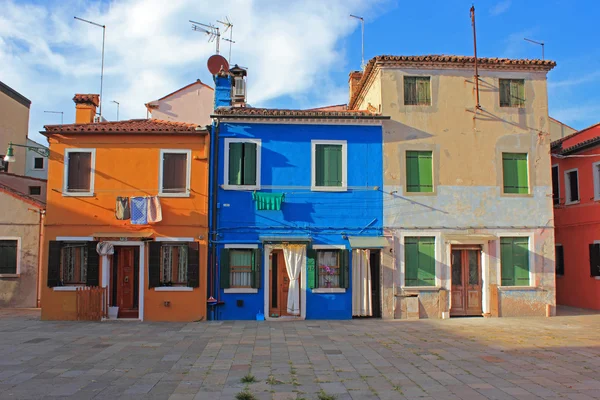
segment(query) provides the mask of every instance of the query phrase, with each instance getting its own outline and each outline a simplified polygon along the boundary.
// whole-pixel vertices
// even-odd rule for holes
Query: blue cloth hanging
[[[147,214],[148,206],[148,197],[133,197],[130,199],[131,203],[131,225],[144,225],[148,224]]]

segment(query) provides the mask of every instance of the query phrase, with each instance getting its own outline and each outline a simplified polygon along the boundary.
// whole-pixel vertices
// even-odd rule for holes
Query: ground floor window
[[[564,249],[562,245],[556,245],[555,248],[555,272],[557,276],[563,276],[564,274]]]
[[[0,240],[0,274],[17,274],[17,264],[18,244],[18,240]]]
[[[349,254],[348,250],[336,249],[308,249],[307,256],[307,265],[308,273],[307,278],[308,284],[310,289],[321,288],[349,288]]]
[[[199,244],[196,242],[165,242],[149,242],[149,261],[148,265],[149,273],[148,280],[150,288],[164,286],[178,286],[199,287]]]
[[[529,275],[530,270],[529,259],[529,237],[503,237],[500,239],[501,251],[501,286],[529,286],[530,282]]]
[[[405,271],[405,286],[435,286],[435,237],[405,237],[404,241],[405,261],[404,259]]]
[[[234,288],[260,288],[260,276],[261,254],[260,249],[254,248],[249,249],[245,248],[226,248],[221,250],[220,265],[220,280],[221,288],[225,289]]]
[[[50,241],[48,248],[48,270],[47,283],[49,287],[68,285],[76,285],[99,286],[99,256],[96,250],[98,242],[92,241]]]
[[[162,246],[161,251],[160,282],[162,286],[183,285],[187,285],[188,259],[188,244],[167,244]]]
[[[61,276],[63,284],[67,285],[74,284],[85,284],[87,279],[88,250],[86,243],[68,243],[63,246],[61,252]]]

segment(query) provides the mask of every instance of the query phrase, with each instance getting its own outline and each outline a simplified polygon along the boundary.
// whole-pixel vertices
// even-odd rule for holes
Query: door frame
[[[459,251],[461,255],[461,276],[463,299],[462,304],[463,314],[456,314],[452,315],[452,297],[453,285],[452,276],[453,272],[452,269],[453,267],[451,263],[450,267],[450,288],[449,292],[450,296],[450,304],[449,309],[450,317],[480,316],[483,315],[483,291],[482,268],[482,258],[481,254],[483,250],[481,245],[469,244],[455,244],[450,247],[451,257],[453,251]],[[473,314],[468,314],[468,295],[469,291],[468,287],[471,286],[469,282],[469,275],[465,276],[465,266],[463,263],[463,257],[464,251],[475,251],[479,252],[478,265],[478,284],[480,292],[481,313]],[[468,264],[467,269],[468,271]]]
[[[281,320],[281,318],[270,318],[268,310],[269,310],[270,290],[271,290],[270,283],[270,257],[273,250],[285,248],[283,244],[265,244],[263,247],[263,265],[264,275],[263,279],[264,295],[264,303],[263,312],[266,320]],[[300,277],[300,317],[291,317],[297,319],[302,320],[306,319],[306,274],[307,276],[306,267],[306,255],[307,245],[304,243],[292,243],[295,244],[299,244],[304,246],[305,256],[305,263],[301,270]]]
[[[115,247],[139,247],[139,279],[138,286],[139,284],[138,295],[138,319],[143,322],[144,318],[144,295],[145,261],[145,242],[139,241],[107,241]],[[108,293],[111,293],[110,282],[110,266],[111,264],[107,256],[102,256],[102,287],[107,287]]]
[[[452,260],[452,246],[469,245],[477,245],[481,246],[481,254],[480,263],[481,269],[480,273],[481,277],[481,291],[482,313],[485,315],[490,313],[489,296],[489,286],[490,282],[489,275],[489,241],[487,240],[476,239],[472,240],[467,238],[459,240],[446,240],[446,275],[444,287],[448,290],[448,316],[452,302],[451,296],[452,288],[452,274],[451,270]]]

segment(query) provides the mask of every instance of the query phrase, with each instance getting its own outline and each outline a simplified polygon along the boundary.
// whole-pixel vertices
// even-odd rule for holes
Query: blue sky
[[[73,20],[75,15],[107,25],[104,101],[104,116],[112,121],[116,116],[115,99],[121,103],[120,119],[146,117],[144,103],[156,99],[196,80],[212,83],[205,61],[214,51],[214,44],[207,42],[203,36],[191,31],[188,19],[213,22],[228,15],[234,25],[233,62],[249,68],[249,102],[255,106],[299,108],[347,102],[347,72],[360,67],[360,25],[347,15],[353,13],[365,17],[365,59],[382,54],[406,55],[431,54],[473,55],[469,9],[473,1],[453,0],[412,1],[392,0],[311,0],[289,2],[277,0],[226,0],[219,2],[184,0],[60,1],[28,1],[0,0],[0,80],[32,100],[29,136],[43,142],[38,132],[47,124],[60,123],[60,115],[46,114],[44,110],[63,111],[66,124],[74,121],[73,93],[98,93],[99,87],[101,29]],[[593,0],[486,0],[475,2],[477,14],[478,54],[484,57],[541,58],[541,47],[524,41],[524,37],[546,42],[545,57],[559,64],[548,76],[550,115],[578,129],[600,122],[600,49],[596,24],[600,21],[600,2]],[[222,50],[228,51],[228,45],[222,42]]]

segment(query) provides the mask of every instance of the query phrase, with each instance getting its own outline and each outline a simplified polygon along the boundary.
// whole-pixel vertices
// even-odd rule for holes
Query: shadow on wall
[[[426,139],[435,136],[429,133],[402,123],[395,120],[389,120],[384,122],[384,135],[383,137],[384,143],[403,142],[409,141],[416,140]],[[385,165],[384,168],[385,171]]]

